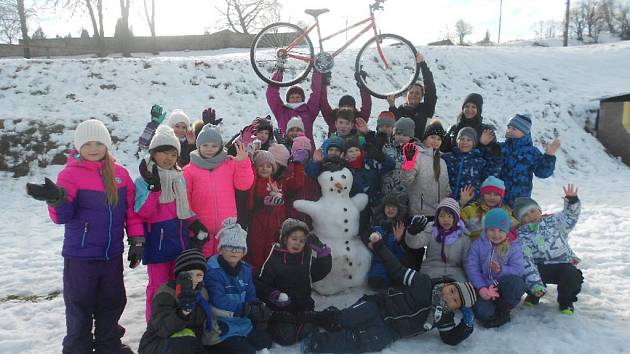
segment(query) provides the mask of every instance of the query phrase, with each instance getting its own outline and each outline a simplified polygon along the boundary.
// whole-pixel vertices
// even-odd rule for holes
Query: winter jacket
[[[472,185],[474,192],[473,200],[479,198],[480,185],[489,175],[498,176],[501,169],[501,157],[492,154],[485,150],[474,149],[465,153],[460,151],[456,146],[451,153],[443,153],[442,157],[446,163],[447,167],[450,186],[454,199],[459,200],[460,198],[461,189],[468,185]]]
[[[404,263],[404,259],[407,254],[402,245],[397,241],[393,232],[392,224],[372,227],[371,232],[377,232],[381,235],[383,240],[390,251],[401,263]],[[384,263],[377,257],[372,257],[371,265],[368,274],[368,278],[381,278],[386,280],[386,284],[390,284],[389,278]]]
[[[446,162],[441,157],[440,162],[440,174],[436,182],[433,166],[433,158],[434,150],[430,148],[424,148],[417,157],[413,169],[405,170],[401,169],[401,175],[402,181],[407,187],[407,191],[409,198],[410,215],[417,215],[434,216],[437,207],[440,201],[451,193],[451,187],[449,183],[449,172]]]
[[[336,132],[336,126],[335,124],[338,108],[332,109],[328,101],[327,86],[323,85],[321,93],[321,110],[322,116],[327,124],[329,128],[329,135]],[[370,118],[372,103],[371,96],[367,90],[362,86],[360,86],[359,89],[362,105],[360,109],[356,114],[356,117],[361,117],[367,122]]]
[[[255,282],[258,297],[266,303],[271,310],[278,311],[298,312],[314,310],[314,301],[311,296],[312,283],[319,281],[331,272],[332,264],[332,259],[331,255],[318,258],[307,244],[301,253],[291,254],[277,242],[270,252]],[[290,302],[287,306],[279,306],[271,300],[271,293],[277,290],[288,295]]]
[[[483,118],[481,115],[468,119],[463,117],[463,113],[460,113],[457,120],[457,123],[451,126],[446,134],[440,147],[441,152],[450,152],[457,147],[457,136],[462,128],[467,127],[471,127],[476,130],[477,134],[477,141],[480,141],[481,136],[484,130],[489,129],[493,131],[497,129],[492,125],[486,124],[483,123]]]
[[[203,248],[204,255],[208,257],[215,254],[218,243],[215,235],[221,229],[224,218],[237,216],[235,196],[235,190],[247,191],[252,185],[254,177],[250,159],[240,160],[227,160],[211,171],[197,166],[193,163],[188,164],[183,170],[190,207],[200,221],[208,230],[208,239]]]
[[[526,224],[521,226],[518,230],[518,236],[522,243],[526,262],[525,275],[526,284],[530,290],[534,285],[543,285],[536,265],[539,264],[579,263],[580,259],[575,255],[568,242],[569,232],[576,226],[581,210],[581,202],[577,199],[572,203],[565,199],[564,209],[560,212],[544,216],[539,224]]]
[[[393,194],[405,194],[407,190],[407,186],[402,181],[402,173],[401,166],[405,159],[402,150],[402,146],[398,145],[393,141],[391,141],[383,146],[383,153],[395,162],[395,168],[384,175],[382,179],[382,191],[384,195]]]
[[[414,107],[404,104],[397,107],[390,107],[389,111],[394,113],[397,120],[402,117],[407,117],[412,119],[415,123],[415,137],[418,139],[422,139],[424,133],[427,120],[434,115],[437,98],[436,88],[432,74],[426,62],[423,62],[419,64],[424,84],[424,100],[418,105]]]
[[[470,237],[473,241],[479,238],[483,228],[483,218],[487,212],[492,209],[482,202],[474,202],[461,209],[461,217],[470,233]],[[506,205],[499,206],[504,209],[512,218],[512,229],[517,228],[520,224],[518,220],[512,216],[512,209]]]
[[[152,301],[152,316],[147,328],[140,341],[139,350],[139,354],[150,354],[166,352],[167,346],[167,339],[176,336],[183,331],[190,329],[198,340],[195,347],[201,347],[207,320],[207,316],[203,307],[209,307],[208,300],[208,293],[204,287],[199,291],[197,302],[203,304],[197,304],[189,315],[184,315],[181,311],[177,301],[175,286],[175,281],[170,281],[159,288]]]
[[[520,242],[516,240],[509,243],[509,247],[507,255],[503,257],[498,255],[495,248],[486,236],[482,233],[481,237],[473,242],[469,250],[466,271],[469,280],[477,290],[492,285],[496,285],[501,277],[505,275],[510,275],[523,276],[525,263]],[[497,273],[493,273],[490,266],[492,260],[501,265],[501,271]]]
[[[541,153],[537,148],[533,146],[531,135],[528,134],[519,139],[509,138],[503,143],[500,143],[501,150],[503,157],[503,163],[499,178],[505,182],[505,192],[504,201],[509,205],[513,205],[514,200],[518,197],[531,197],[533,175],[540,178],[548,178],[554,173],[556,157]]]
[[[180,139],[181,152],[180,153],[178,157],[178,165],[181,169],[182,168],[187,165],[190,161],[190,153],[195,150],[197,149],[196,145],[197,144],[193,143],[192,144],[188,143],[187,139]]]
[[[358,169],[347,167],[353,175],[353,182],[350,193],[350,197],[351,197],[359,193],[364,193],[368,195],[369,201],[368,205],[374,207],[381,203],[382,198],[381,183],[381,179],[383,175],[394,169],[395,165],[394,161],[386,155],[382,162],[367,158],[364,159],[362,168]]]
[[[437,232],[437,226],[429,224],[425,230],[415,235],[406,232],[405,241],[408,247],[412,249],[418,249],[423,247],[427,247],[424,260],[420,271],[428,275],[432,278],[451,278],[458,282],[462,282],[466,281],[465,269],[467,260],[467,256],[471,243],[468,233],[461,219],[456,231],[457,239],[454,243],[447,245],[443,242],[438,242],[436,238]],[[444,254],[444,259],[442,256],[442,251]]]
[[[314,141],[313,134],[313,124],[317,117],[320,110],[321,80],[321,73],[314,69],[311,84],[311,94],[307,102],[295,108],[288,107],[282,100],[279,93],[279,86],[269,85],[267,89],[266,96],[268,104],[275,117],[279,127],[282,131],[286,131],[288,121],[293,117],[297,116],[301,117],[305,130],[304,135],[311,140],[312,145]],[[282,72],[278,71],[274,74],[273,79],[278,80],[282,79]]]
[[[64,239],[62,253],[62,257],[84,260],[108,260],[122,256],[124,248],[123,241],[124,228],[129,238],[143,236],[142,224],[140,219],[133,210],[135,195],[135,187],[126,169],[121,165],[114,163],[114,177],[118,193],[118,203],[114,205],[109,205],[106,200],[105,188],[101,177],[101,169],[103,162],[82,160],[77,151],[73,150],[68,157],[67,164],[57,177],[57,185],[65,190],[65,198],[54,205],[49,204],[49,214],[55,224],[65,224]]]
[[[229,265],[218,255],[214,255],[208,261],[208,271],[204,278],[204,284],[209,294],[211,307],[213,316],[218,323],[219,332],[214,331],[209,336],[209,340],[211,345],[221,342],[227,338],[235,336],[247,336],[253,328],[250,319],[244,315],[245,304],[256,300],[256,292],[252,277],[252,268],[248,263],[241,261],[234,270],[230,269],[228,271]],[[235,275],[230,274],[232,270],[235,271]]]
[[[306,174],[304,166],[308,167],[312,160],[308,160],[304,165],[296,166],[296,164],[290,164],[286,172],[287,176],[292,176],[298,173],[304,174],[303,188],[298,189],[288,194],[285,205],[286,209],[286,218],[292,218],[306,222],[309,227],[312,227],[312,219],[307,215],[296,210],[293,206],[293,202],[296,200],[302,200],[317,201],[321,196],[321,189],[316,179],[317,176],[313,177]]]

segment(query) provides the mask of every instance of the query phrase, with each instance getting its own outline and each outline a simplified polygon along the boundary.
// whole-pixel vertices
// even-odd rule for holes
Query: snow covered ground
[[[545,180],[535,180],[534,196],[546,210],[555,211],[561,208],[562,185],[570,182],[579,185],[583,208],[580,221],[572,234],[571,245],[582,260],[585,282],[574,317],[563,316],[556,310],[554,285],[538,307],[517,307],[510,324],[498,329],[488,330],[477,327],[469,339],[455,349],[442,345],[436,333],[400,340],[382,353],[425,352],[500,353],[611,353],[630,352],[627,346],[630,335],[630,254],[626,249],[630,241],[630,169],[607,154],[601,144],[583,129],[585,120],[595,118],[588,112],[598,105],[592,99],[611,94],[630,91],[630,42],[563,48],[510,47],[490,48],[471,47],[419,48],[426,56],[437,83],[438,97],[437,112],[448,125],[453,123],[466,94],[479,91],[484,97],[484,118],[497,125],[500,136],[504,134],[506,121],[515,112],[533,113],[533,134],[537,146],[558,136],[563,142],[554,176]],[[103,120],[117,138],[115,156],[137,176],[136,142],[147,120],[150,106],[157,102],[167,109],[182,108],[196,119],[205,107],[214,107],[224,120],[224,139],[257,116],[269,112],[264,98],[265,86],[254,74],[249,65],[248,52],[239,49],[208,52],[189,52],[177,57],[33,60],[13,59],[0,61],[0,118],[5,120],[3,133],[24,131],[31,119],[66,125],[67,131],[50,137],[65,145],[72,141],[72,128],[80,121],[93,116]],[[60,351],[65,329],[62,289],[62,259],[60,255],[63,227],[52,224],[42,203],[27,198],[24,186],[27,181],[42,181],[44,176],[54,177],[62,166],[39,169],[35,166],[31,176],[14,179],[7,174],[0,175],[2,202],[0,223],[0,320],[0,353],[54,353]],[[144,328],[145,269],[125,270],[128,303],[121,323],[128,329],[124,341],[136,349]],[[348,93],[359,96],[352,77],[354,51],[349,51],[338,57],[329,96],[333,106],[341,95]],[[328,298],[317,298],[319,307],[349,305],[361,295],[363,289],[351,289],[347,293]],[[373,116],[386,107],[385,101],[374,100]],[[298,347],[276,348],[271,353],[297,353]],[[323,136],[324,120],[318,119],[315,130],[318,137]]]

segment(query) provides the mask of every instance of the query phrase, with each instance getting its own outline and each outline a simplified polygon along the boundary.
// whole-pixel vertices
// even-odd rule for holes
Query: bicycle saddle
[[[304,12],[309,15],[316,17],[324,13],[326,13],[330,11],[329,9],[306,9]]]

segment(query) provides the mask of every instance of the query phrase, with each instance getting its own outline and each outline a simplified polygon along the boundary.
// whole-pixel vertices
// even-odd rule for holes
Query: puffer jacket
[[[449,184],[449,172],[446,162],[440,158],[440,174],[436,182],[433,166],[433,158],[434,150],[430,148],[420,148],[421,152],[417,157],[413,169],[401,169],[401,177],[403,182],[407,187],[409,198],[410,215],[417,215],[434,216],[437,207],[440,201],[451,193],[451,187]]]
[[[464,207],[461,211],[461,217],[470,233],[470,237],[473,241],[479,238],[480,235],[483,228],[483,217],[492,209],[482,202],[474,202]],[[510,233],[512,237],[512,234],[520,224],[518,220],[513,217],[512,209],[508,206],[503,204],[500,207],[504,209],[512,219],[512,229]]]
[[[234,160],[227,160],[211,171],[197,166],[192,162],[184,167],[183,172],[187,188],[188,198],[191,210],[196,214],[198,219],[208,230],[208,240],[203,247],[203,252],[206,257],[216,254],[218,242],[215,236],[221,228],[224,219],[230,217],[237,217],[235,190],[246,191],[253,185],[254,177],[250,159],[240,161]]]
[[[62,256],[68,258],[84,260],[109,260],[113,258],[121,257],[124,249],[123,240],[125,228],[129,238],[140,237],[144,235],[141,221],[134,211],[135,188],[126,168],[114,162],[114,177],[118,192],[118,204],[111,206],[106,201],[106,195],[101,175],[102,161],[88,161],[81,159],[78,151],[72,150],[68,158],[67,164],[57,177],[57,185],[65,190],[66,195],[64,199],[55,205],[49,205],[49,214],[55,224],[65,224],[64,238]]]
[[[381,188],[381,177],[395,168],[395,162],[386,155],[382,162],[368,158],[364,158],[362,167],[358,169],[348,167],[353,175],[353,182],[350,193],[351,197],[359,193],[364,193],[368,195],[369,201],[369,206],[374,207],[381,203],[383,195]]]
[[[507,275],[523,276],[525,263],[520,241],[510,241],[508,252],[506,256],[502,257],[498,255],[495,248],[487,237],[482,233],[481,237],[472,243],[468,255],[468,260],[466,266],[466,272],[469,280],[474,286],[477,289],[497,284],[500,277]],[[501,266],[500,272],[496,273],[492,272],[490,264],[493,260]]]
[[[474,149],[468,152],[461,152],[456,146],[451,153],[443,153],[442,157],[447,164],[449,181],[451,190],[456,200],[460,199],[461,189],[468,185],[472,185],[474,192],[473,200],[479,199],[479,193],[482,182],[489,176],[498,176],[501,170],[501,157],[493,154],[487,149],[480,150]]]

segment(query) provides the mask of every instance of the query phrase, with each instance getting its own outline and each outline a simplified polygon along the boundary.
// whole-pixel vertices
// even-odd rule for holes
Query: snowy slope
[[[480,92],[484,97],[484,117],[498,126],[499,135],[503,135],[507,119],[515,112],[530,112],[534,115],[533,134],[537,145],[559,136],[563,143],[554,177],[535,181],[534,195],[546,209],[554,211],[561,209],[562,184],[569,182],[578,184],[584,205],[581,220],[572,235],[571,245],[583,261],[581,265],[586,279],[575,317],[563,317],[556,311],[554,286],[537,308],[517,307],[510,325],[494,330],[476,329],[472,337],[457,348],[446,348],[435,333],[399,341],[383,353],[442,351],[484,353],[512,352],[567,353],[599,351],[607,353],[630,352],[626,344],[630,338],[630,255],[626,250],[630,240],[630,214],[625,201],[630,199],[630,169],[607,155],[599,142],[583,130],[584,122],[598,103],[590,99],[630,90],[630,43],[620,43],[566,48],[419,48],[427,57],[435,77],[439,98],[436,112],[449,124],[454,122],[464,96],[470,92]],[[206,106],[215,107],[225,122],[224,139],[258,115],[269,113],[264,97],[265,85],[251,71],[247,52],[235,50],[189,53],[185,56],[127,59],[0,60],[0,119],[4,119],[4,132],[23,132],[31,119],[64,124],[69,130],[51,137],[64,145],[72,142],[72,129],[79,121],[91,117],[102,119],[118,139],[115,156],[137,176],[136,141],[146,122],[151,104],[160,103],[168,110],[182,108],[195,119]],[[32,176],[15,179],[0,174],[3,206],[0,216],[0,268],[0,333],[0,353],[60,353],[60,344],[65,333],[63,300],[60,296],[63,260],[60,256],[63,228],[52,224],[43,204],[27,198],[23,185],[28,181],[40,181],[45,176],[55,176],[62,166],[52,166],[41,170],[34,167]],[[145,270],[125,270],[128,304],[121,323],[128,329],[124,340],[136,349],[144,328]],[[349,51],[338,57],[329,96],[333,106],[341,95],[348,93],[359,96],[352,77],[354,51]],[[318,300],[318,306],[349,305],[362,294],[362,289],[351,289],[347,294]],[[385,101],[374,100],[373,116],[386,107]],[[273,348],[272,353],[296,353],[295,347]],[[316,136],[323,135],[323,119],[316,123]]]

